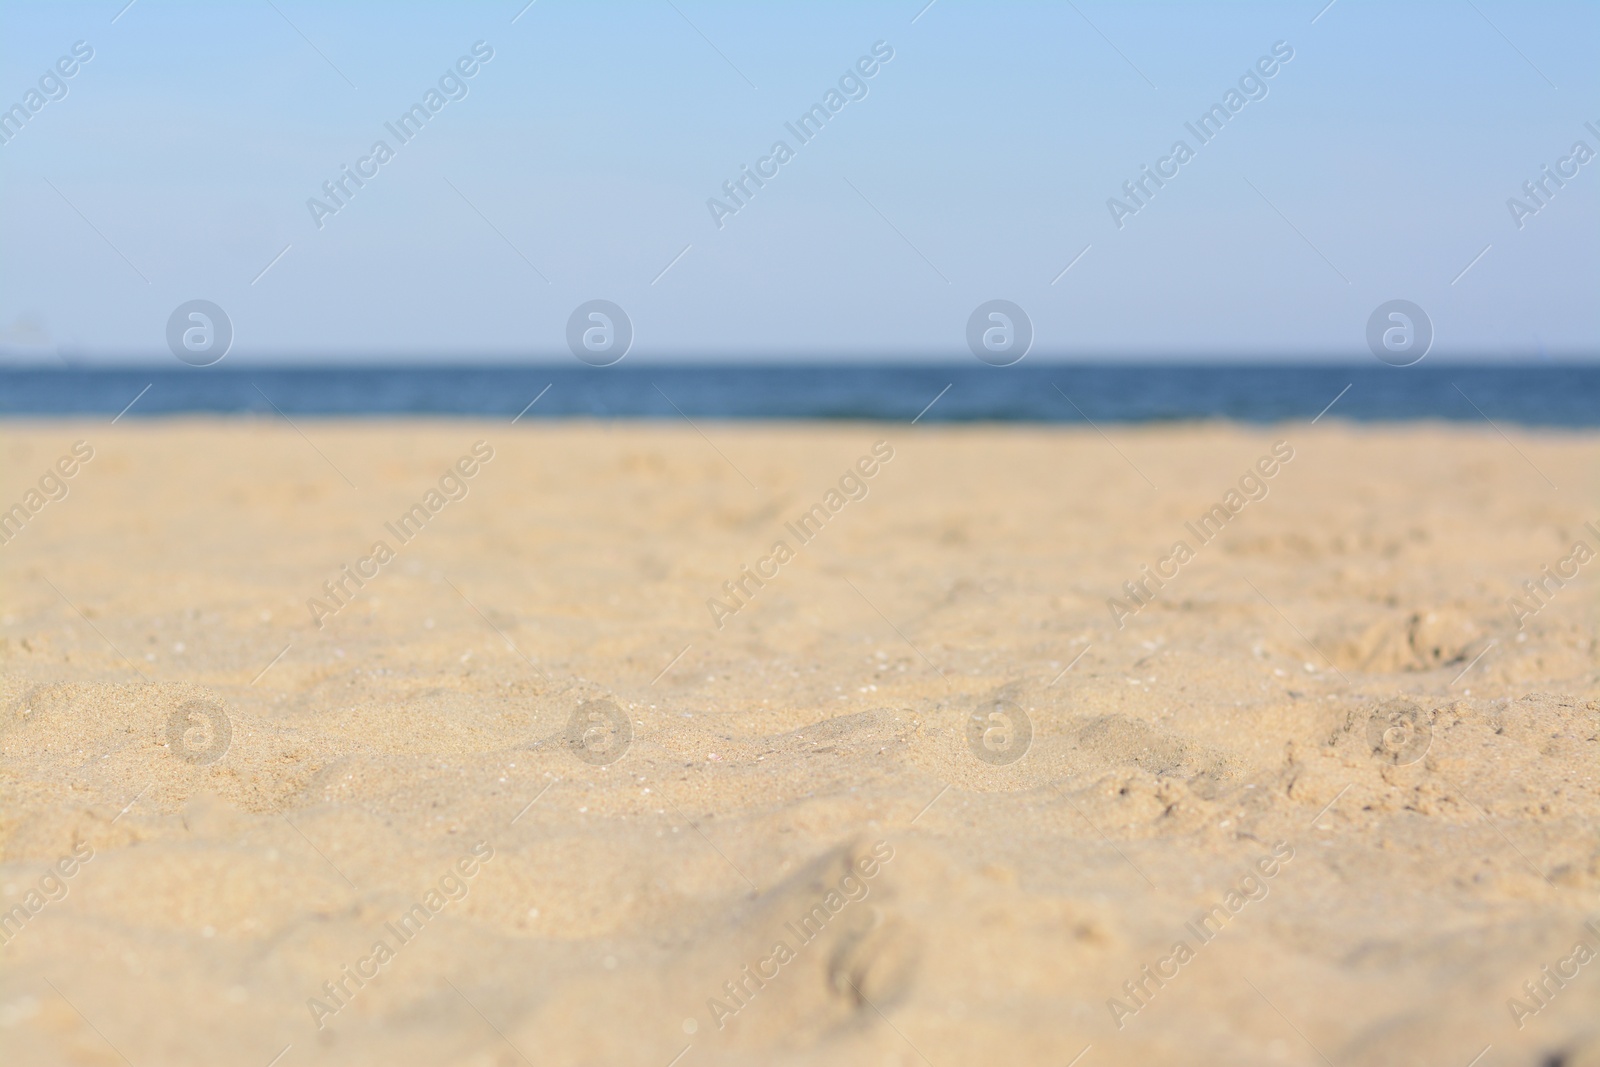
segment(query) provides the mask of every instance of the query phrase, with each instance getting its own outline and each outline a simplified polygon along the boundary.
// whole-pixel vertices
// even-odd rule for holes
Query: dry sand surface
[[[329,422],[233,421],[11,422],[0,433],[0,507],[11,507],[80,439],[94,454],[0,551],[0,927],[0,1061],[23,1065],[788,1064],[1440,1064],[1600,1064],[1600,687],[1595,562],[1573,559],[1574,542],[1600,549],[1597,436],[1435,425],[1316,424],[1080,429],[615,423]],[[1188,529],[1282,441],[1292,453],[1207,543]],[[1578,572],[1520,620],[1507,601],[1547,566]],[[1123,590],[1148,567],[1176,573],[1139,606]],[[342,607],[322,589],[348,567],[371,574]],[[465,456],[464,499],[426,496]],[[864,499],[826,496],[865,456]],[[386,527],[420,502],[427,522],[405,543]],[[786,526],[819,503],[828,519],[807,542]]]

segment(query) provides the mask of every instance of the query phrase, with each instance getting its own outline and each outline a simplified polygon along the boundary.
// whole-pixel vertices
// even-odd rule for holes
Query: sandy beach
[[[1472,424],[1352,425],[1018,428],[860,424],[239,420],[10,421],[1,433],[0,509],[11,508],[0,555],[0,1056],[7,1065],[159,1065],[998,1064],[1600,1064],[1600,482],[1600,437]]]

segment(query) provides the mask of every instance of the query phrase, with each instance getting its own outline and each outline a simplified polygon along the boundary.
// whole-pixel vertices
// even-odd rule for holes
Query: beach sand
[[[1572,558],[1575,541],[1600,549],[1597,435],[1463,425],[1350,426],[1327,418],[1315,425],[1029,428],[875,425],[189,420],[8,423],[0,434],[0,508],[20,501],[81,440],[94,452],[0,551],[0,905],[0,1060],[22,1065],[789,1064],[1600,1064],[1600,964],[1574,948],[1600,945],[1600,563]],[[1521,615],[1507,602],[1547,567],[1579,572]],[[1213,536],[1193,524],[1221,503]]]

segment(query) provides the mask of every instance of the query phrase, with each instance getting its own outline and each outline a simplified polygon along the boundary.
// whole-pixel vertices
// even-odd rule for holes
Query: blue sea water
[[[1249,365],[1051,364],[1040,362],[1015,366],[866,364],[801,365],[435,366],[332,366],[172,368],[0,368],[0,416],[115,416],[126,408],[127,419],[198,413],[376,417],[408,415],[513,418],[604,418],[807,419],[951,422],[1126,423],[1219,419],[1257,423],[1314,418],[1336,399],[1327,418],[1366,421],[1429,419],[1558,427],[1600,425],[1600,365],[1426,366],[1400,368],[1372,365],[1261,366]]]

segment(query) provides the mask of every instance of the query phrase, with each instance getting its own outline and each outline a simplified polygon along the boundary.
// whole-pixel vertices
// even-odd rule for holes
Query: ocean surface
[[[133,419],[186,414],[376,417],[410,415],[542,419],[579,417],[610,418],[806,419],[950,422],[1116,423],[1219,419],[1258,423],[1324,417],[1360,421],[1427,419],[1558,427],[1600,426],[1600,365],[1432,366],[1086,365],[1037,363],[1002,368],[974,365],[839,364],[835,365],[513,366],[322,366],[129,369],[0,368],[0,416],[101,416]]]

